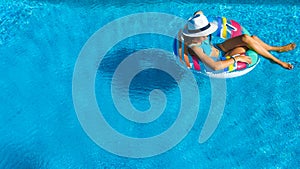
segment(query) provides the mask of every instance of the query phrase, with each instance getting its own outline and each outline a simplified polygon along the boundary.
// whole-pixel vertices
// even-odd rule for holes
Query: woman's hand
[[[244,62],[248,64],[251,64],[252,62],[250,57],[245,55],[239,55],[241,56],[237,56],[236,55],[235,60],[240,62]]]

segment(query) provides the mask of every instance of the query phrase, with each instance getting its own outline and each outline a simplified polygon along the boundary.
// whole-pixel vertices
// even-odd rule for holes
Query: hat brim
[[[184,35],[190,37],[194,37],[207,36],[215,32],[218,28],[217,24],[213,22],[210,22],[210,26],[207,30],[195,33],[189,33],[187,27],[185,27],[182,33]]]

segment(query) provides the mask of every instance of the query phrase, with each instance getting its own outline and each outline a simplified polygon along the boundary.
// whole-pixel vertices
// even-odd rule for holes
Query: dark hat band
[[[193,30],[186,30],[190,33],[198,33],[206,30],[210,28],[210,27],[211,26],[209,22],[207,26],[206,24],[206,26],[199,29]]]

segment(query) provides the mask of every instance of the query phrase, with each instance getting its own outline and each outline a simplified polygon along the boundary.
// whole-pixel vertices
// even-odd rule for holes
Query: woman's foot
[[[280,52],[285,52],[290,51],[294,49],[295,49],[296,45],[295,43],[290,43],[290,44],[283,46],[279,47],[279,50],[276,52],[282,53]]]
[[[289,70],[293,69],[293,65],[289,63],[283,62],[281,65],[282,67]]]

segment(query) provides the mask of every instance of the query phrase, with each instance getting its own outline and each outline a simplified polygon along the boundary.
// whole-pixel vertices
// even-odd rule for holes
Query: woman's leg
[[[245,52],[249,49],[246,47],[239,47],[235,48],[231,50],[226,53],[225,52],[225,56],[232,56],[236,54],[246,53]]]
[[[267,50],[269,51],[284,52],[285,52],[295,49],[296,45],[295,43],[290,43],[286,45],[282,46],[271,46],[267,44],[257,37],[258,36],[252,35],[254,36],[250,36],[256,41],[263,47]]]
[[[255,51],[262,56],[274,62],[287,69],[291,69],[294,67],[290,64],[285,62],[283,62],[274,56],[258,42],[255,39],[248,35],[241,35],[227,40],[219,45],[220,48],[225,52],[227,52],[234,49],[234,48],[241,47],[247,47]]]

